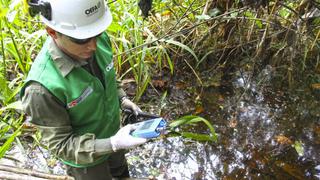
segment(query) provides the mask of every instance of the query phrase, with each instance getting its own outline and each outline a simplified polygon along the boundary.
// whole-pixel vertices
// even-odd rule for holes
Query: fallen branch
[[[0,165],[0,171],[10,172],[16,174],[24,174],[29,176],[33,176],[35,177],[48,179],[63,180],[74,180],[74,178],[69,176],[65,176],[55,175],[39,172],[36,171],[19,168],[5,165]],[[14,175],[3,175],[7,177],[14,177]],[[0,174],[0,179],[1,179],[6,177],[2,177],[2,174]]]

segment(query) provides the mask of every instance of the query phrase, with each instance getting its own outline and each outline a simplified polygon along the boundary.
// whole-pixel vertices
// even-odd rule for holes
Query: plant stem
[[[2,19],[0,19],[0,26],[1,42],[1,49],[2,53],[3,67],[3,71],[2,73],[4,77],[4,79],[7,79],[6,76],[7,78],[6,71],[7,73],[6,68],[6,59],[4,45],[4,40],[3,35],[2,31],[3,33],[2,23]]]
[[[20,68],[25,75],[26,73],[26,71],[23,65],[22,64],[22,59],[20,54],[18,50],[18,47],[15,40],[13,36],[13,34],[10,28],[10,26],[9,26],[7,21],[5,20],[4,20],[9,32],[10,36],[11,39],[13,44],[18,57],[18,61],[17,59]]]

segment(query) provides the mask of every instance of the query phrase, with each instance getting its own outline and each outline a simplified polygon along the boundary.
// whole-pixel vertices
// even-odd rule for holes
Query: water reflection
[[[256,77],[248,72],[237,72],[228,84],[232,84],[233,93],[229,95],[214,89],[211,85],[205,89],[201,98],[206,118],[211,120],[219,134],[219,140],[218,144],[201,143],[188,140],[177,137],[153,141],[142,147],[127,153],[130,160],[130,169],[133,176],[144,177],[151,175],[159,179],[277,179],[320,179],[320,138],[319,103],[302,89],[297,88],[294,92],[288,92],[273,86],[273,79],[274,72],[271,66],[267,66]],[[298,147],[303,150],[302,157],[297,151]],[[224,101],[216,102],[222,95]]]

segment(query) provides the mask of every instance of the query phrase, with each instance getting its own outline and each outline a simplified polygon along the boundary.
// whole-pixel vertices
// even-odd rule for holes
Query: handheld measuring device
[[[158,137],[162,133],[163,133],[166,127],[167,123],[163,118],[159,117],[160,118],[151,119],[146,121],[138,122],[140,123],[135,123],[136,126],[138,126],[131,134],[136,137],[139,137],[149,139]]]

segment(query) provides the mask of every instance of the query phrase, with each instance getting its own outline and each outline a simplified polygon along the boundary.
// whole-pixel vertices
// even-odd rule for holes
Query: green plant
[[[167,34],[173,32],[174,28],[166,30],[164,24],[168,22],[164,13],[168,11],[163,9],[167,5],[172,3],[168,2],[157,2],[155,5],[155,10],[161,13],[164,18],[154,16],[150,17],[148,21],[144,21],[137,8],[137,1],[133,0],[124,0],[120,1],[117,1],[110,4],[114,14],[114,20],[112,24],[108,29],[112,38],[115,49],[115,59],[117,69],[120,75],[120,79],[130,76],[134,78],[137,84],[136,95],[136,100],[139,100],[142,95],[149,84],[151,79],[151,75],[154,70],[160,70],[164,67],[168,67],[173,74],[174,69],[174,64],[168,51],[176,49],[184,50],[188,52],[199,62],[198,58],[195,52],[187,45],[174,39],[176,36]],[[182,11],[184,12],[178,21],[181,21],[186,16],[192,19],[196,19],[192,13],[187,12],[187,10],[191,10],[196,1],[193,0],[189,2],[181,1],[185,6],[186,4],[188,8]],[[176,26],[178,26],[181,22],[177,22]],[[131,3],[131,7],[127,5]],[[159,28],[162,31],[158,31]]]
[[[2,115],[0,121],[0,125],[1,129],[0,132],[0,136],[1,142],[5,141],[4,142],[0,147],[0,158],[2,158],[6,152],[11,146],[14,141],[22,132],[21,130],[22,126],[23,114],[18,114],[17,115],[16,110],[22,111],[21,104],[18,100],[0,109],[0,114]]]
[[[38,27],[33,24],[39,24],[30,21],[30,17],[26,13],[26,1],[22,1],[0,0],[0,44],[1,46],[0,63],[0,123],[1,129],[0,134],[1,142],[5,142],[0,146],[0,159],[11,146],[12,142],[22,133],[21,129],[24,116],[21,112],[22,111],[20,102],[17,98],[20,90],[23,84],[23,81],[30,68],[32,62],[31,55],[39,51],[42,44],[43,43],[38,41],[43,33],[34,30]]]
[[[185,116],[173,121],[169,124],[169,128],[170,127],[172,132],[180,134],[183,137],[188,138],[199,141],[212,141],[217,142],[218,138],[217,134],[215,132],[214,128],[209,121],[201,117],[192,115],[187,115],[189,116]],[[201,122],[203,123],[209,128],[210,134],[205,134],[195,133],[189,132],[183,131],[182,132],[174,130],[178,127],[184,126],[187,125],[194,125]]]

